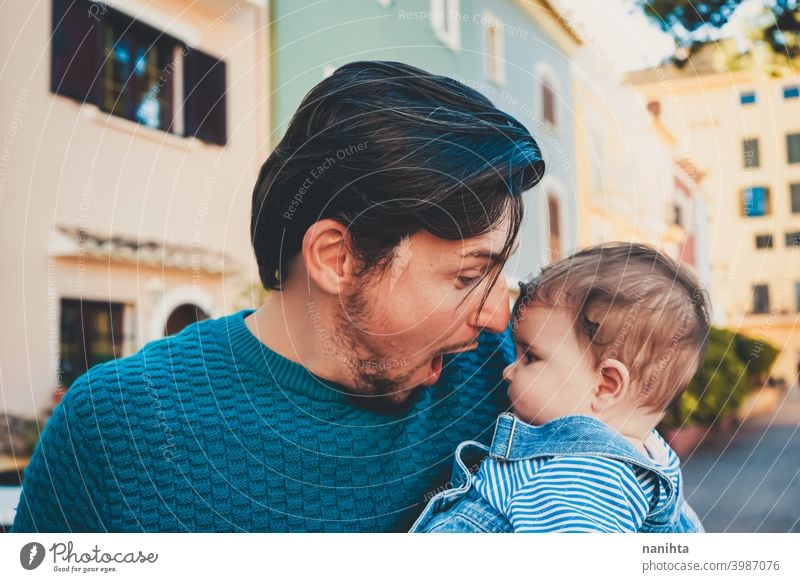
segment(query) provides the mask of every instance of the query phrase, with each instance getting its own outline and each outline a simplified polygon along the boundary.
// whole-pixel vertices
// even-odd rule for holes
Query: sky
[[[644,16],[633,0],[556,0],[552,3],[565,11],[565,17],[594,42],[598,49],[609,58],[614,60],[621,70],[628,71],[654,66],[673,53],[674,45],[672,39]],[[737,35],[747,21],[753,18],[761,9],[763,3],[758,0],[746,0],[739,8],[731,21],[721,32],[722,36]]]

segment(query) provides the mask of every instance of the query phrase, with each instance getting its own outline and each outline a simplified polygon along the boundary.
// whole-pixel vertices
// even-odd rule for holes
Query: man
[[[13,531],[404,531],[448,475],[454,446],[466,437],[488,439],[497,413],[508,405],[500,373],[514,356],[507,332],[509,305],[500,269],[513,251],[522,216],[522,193],[540,180],[544,167],[536,142],[521,124],[464,84],[399,63],[359,62],[342,67],[307,94],[281,142],[263,165],[253,195],[251,234],[261,279],[269,294],[261,308],[193,325],[177,335],[149,343],[138,354],[93,368],[72,386],[46,426],[26,473]]]

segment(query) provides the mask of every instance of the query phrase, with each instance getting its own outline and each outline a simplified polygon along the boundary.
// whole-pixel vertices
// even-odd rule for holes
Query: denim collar
[[[619,460],[652,472],[659,478],[659,485],[667,491],[667,499],[662,508],[650,515],[655,519],[663,512],[673,508],[676,494],[674,484],[657,464],[638,450],[622,435],[598,419],[583,415],[571,415],[560,417],[539,426],[527,424],[511,413],[503,413],[498,417],[492,442],[489,451],[490,457],[503,461],[518,461],[544,457],[568,455],[573,456],[600,456]]]

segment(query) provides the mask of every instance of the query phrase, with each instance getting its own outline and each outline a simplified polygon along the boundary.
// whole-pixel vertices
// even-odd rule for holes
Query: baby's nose
[[[513,372],[514,364],[511,364],[504,369],[503,374],[503,378],[506,382],[511,383],[513,378]]]

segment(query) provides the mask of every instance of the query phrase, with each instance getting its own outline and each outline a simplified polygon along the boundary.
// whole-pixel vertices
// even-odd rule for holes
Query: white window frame
[[[537,103],[538,115],[539,119],[545,124],[554,130],[558,130],[561,125],[561,107],[559,103],[559,95],[561,95],[561,85],[555,72],[550,65],[544,62],[540,62],[535,66],[534,75],[534,82],[535,86],[534,93],[535,98],[534,103]],[[544,102],[542,98],[543,87],[546,83],[554,93],[554,109],[553,114],[554,120],[552,124],[544,118]]]
[[[560,243],[559,256],[563,258],[569,255],[572,250],[574,235],[570,213],[571,209],[568,203],[567,189],[560,180],[552,176],[545,176],[537,186],[538,196],[538,207],[541,253],[541,264],[546,265],[550,263],[550,238],[548,197],[552,195],[557,201],[559,205],[559,237]]]
[[[505,37],[503,33],[504,27],[502,22],[492,13],[484,10],[482,23],[485,27],[484,35],[484,51],[485,57],[484,61],[485,75],[488,80],[496,85],[503,86],[506,84]],[[494,46],[492,46],[492,38],[490,32],[493,28],[495,32],[494,39]]]
[[[431,25],[436,38],[452,50],[458,50],[461,48],[460,37],[460,4],[459,0],[430,0]]]
[[[173,82],[173,95],[172,93],[173,104],[172,125],[175,131],[175,135],[180,136],[184,134],[184,86],[183,80],[184,60],[184,48],[177,46],[173,52],[173,68],[172,72]]]

